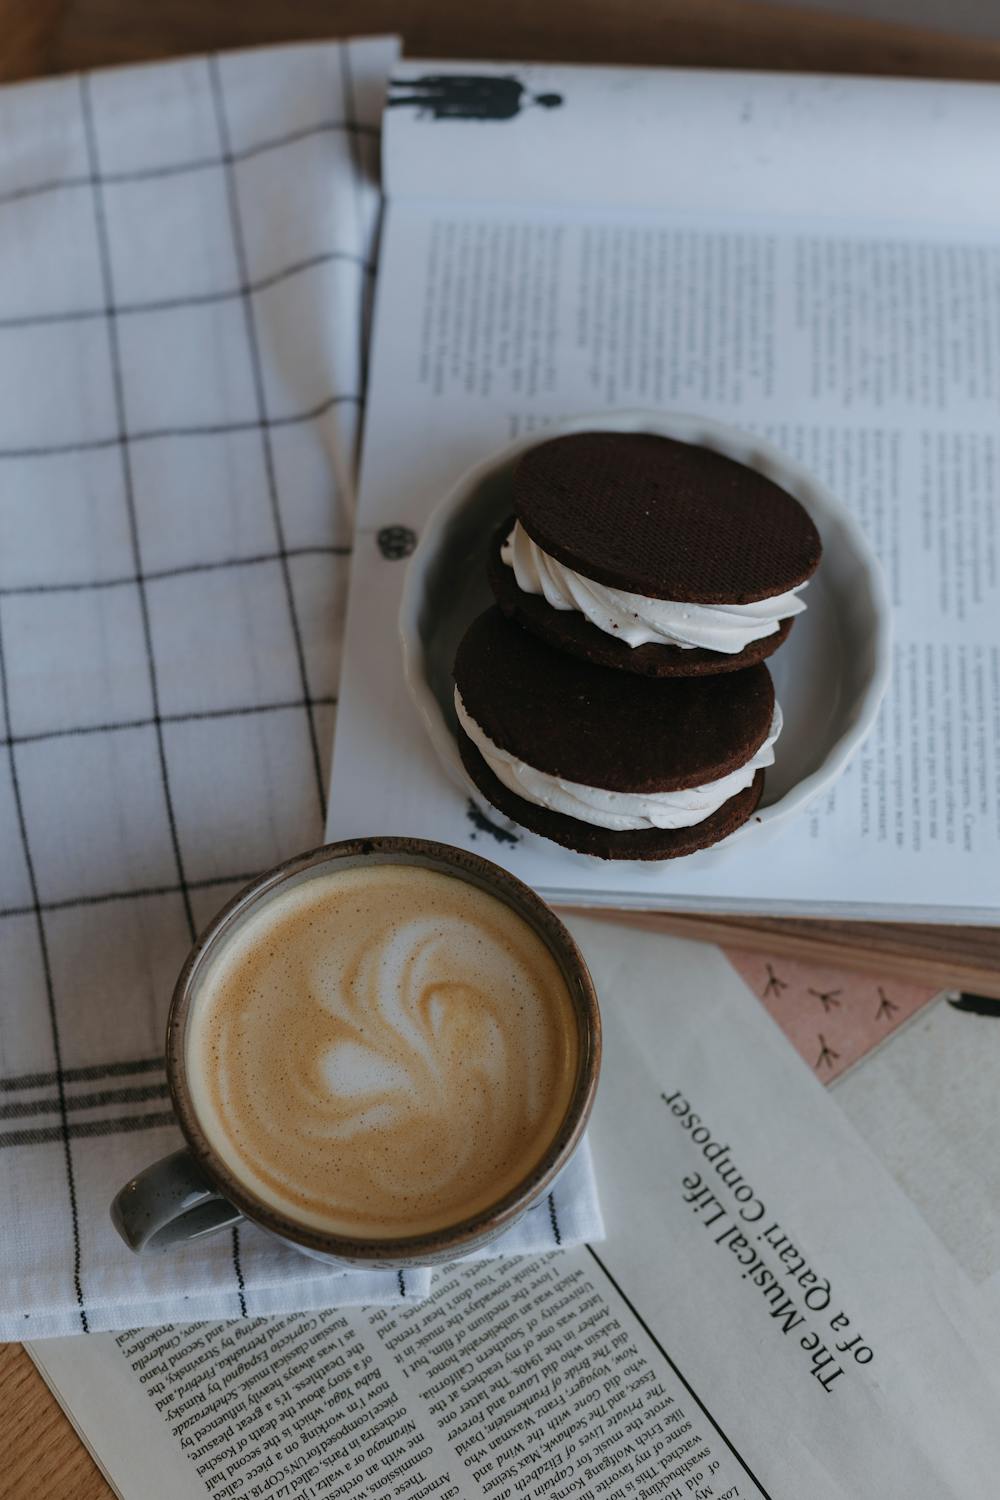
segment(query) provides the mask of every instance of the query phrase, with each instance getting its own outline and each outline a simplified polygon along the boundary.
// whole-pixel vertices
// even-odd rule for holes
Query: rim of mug
[[[457,1257],[478,1242],[493,1238],[543,1196],[573,1155],[589,1119],[597,1087],[602,1049],[602,1029],[597,995],[587,964],[566,926],[538,894],[503,867],[460,847],[414,837],[379,836],[335,841],[290,858],[248,883],[218,912],[190,950],[176,982],[168,1014],[165,1054],[167,1080],[173,1107],[188,1146],[212,1183],[252,1222],[305,1249],[361,1265],[406,1265]],[[348,858],[358,863],[374,856],[377,863],[423,865],[463,879],[499,898],[527,922],[554,956],[569,989],[578,1023],[580,1045],[576,1080],[563,1122],[533,1169],[508,1193],[476,1214],[441,1228],[415,1235],[378,1238],[351,1237],[308,1225],[277,1209],[245,1186],[215,1151],[199,1122],[186,1080],[186,1038],[196,979],[243,915],[295,877]]]

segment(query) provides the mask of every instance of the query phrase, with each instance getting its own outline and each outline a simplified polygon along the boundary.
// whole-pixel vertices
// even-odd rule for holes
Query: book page
[[[914,1500],[984,1500],[995,1491],[1000,1442],[995,1423],[1000,1346],[994,1288],[974,1285],[715,949],[576,918],[572,925],[605,1000],[605,1068],[592,1131],[609,1235],[601,1245],[535,1259],[463,1264],[442,1275],[431,1298],[408,1307],[140,1331],[35,1344],[31,1352],[74,1415],[114,1483],[126,1497],[403,1496],[480,1500],[503,1495],[752,1500],[787,1495],[858,1500],[905,1493]]]
[[[687,213],[756,215],[763,219],[811,215],[839,226],[844,217],[879,217],[912,224],[960,222],[995,231],[1000,225],[1000,206],[995,193],[1000,116],[1000,88],[987,84],[721,70],[514,64],[403,59],[394,70],[384,121],[384,184],[390,199],[599,206],[610,212],[684,209]]]
[[[1000,392],[1000,248],[985,223],[956,139],[924,120],[929,191],[910,200],[907,218],[875,217],[870,196],[858,195],[864,216],[804,215],[793,194],[773,216],[691,206],[681,180],[670,208],[395,196],[389,204],[382,251],[361,503],[333,778],[336,831],[345,836],[383,827],[485,848],[551,899],[634,906],[998,921],[1000,890],[990,876],[1000,856],[1000,496],[996,415]],[[395,625],[404,564],[375,545],[383,527],[419,531],[430,509],[467,467],[517,436],[538,433],[560,418],[624,407],[695,411],[760,433],[815,473],[856,514],[884,565],[894,613],[893,681],[876,729],[829,795],[773,834],[765,849],[712,850],[650,869],[585,860],[533,838],[491,836],[443,774],[404,690]],[[400,148],[393,184],[438,127],[495,142],[510,126],[413,120],[408,130],[390,111],[390,144]],[[947,145],[964,214],[937,215]],[[796,633],[771,662],[779,697],[799,662]],[[528,170],[525,154],[509,146],[508,175],[483,173],[513,193]],[[968,106],[994,120],[1000,89],[976,89]],[[769,162],[785,161],[786,138],[770,132]],[[829,712],[817,683],[809,711]],[[689,131],[699,126],[697,98],[690,97]]]

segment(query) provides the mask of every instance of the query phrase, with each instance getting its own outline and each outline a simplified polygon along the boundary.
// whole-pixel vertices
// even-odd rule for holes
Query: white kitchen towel
[[[141,1167],[179,1144],[164,1083],[161,1039],[172,983],[195,933],[249,877],[322,839],[351,528],[353,471],[364,389],[365,310],[374,275],[379,114],[395,43],[387,39],[256,51],[0,89],[0,740],[0,1340],[173,1321],[261,1315],[425,1295],[429,1272],[333,1272],[247,1227],[180,1252],[134,1258],[117,1239],[107,1214],[112,1191]],[[585,1154],[495,1253],[543,1250],[601,1233],[592,1173]]]

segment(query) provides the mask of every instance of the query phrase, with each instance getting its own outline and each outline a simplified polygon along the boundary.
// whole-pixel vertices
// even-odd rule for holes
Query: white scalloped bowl
[[[871,729],[890,678],[890,610],[881,568],[858,523],[817,479],[770,444],[752,434],[700,416],[629,409],[561,421],[514,442],[465,473],[432,511],[408,566],[399,619],[406,684],[445,771],[460,789],[498,818],[465,774],[457,748],[451,667],[457,645],[469,623],[494,601],[485,576],[489,545],[498,523],[512,511],[511,478],[516,459],[528,448],[555,436],[586,431],[640,432],[661,435],[713,449],[764,474],[798,499],[813,519],[824,543],[821,565],[804,596],[809,608],[797,618],[786,644],[767,660],[785,719],[773,766],[767,770],[763,799],[753,818],[707,855],[760,841],[832,786]]]

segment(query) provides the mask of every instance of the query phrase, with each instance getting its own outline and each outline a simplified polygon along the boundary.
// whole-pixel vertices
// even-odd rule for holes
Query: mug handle
[[[112,1222],[127,1246],[135,1252],[164,1249],[195,1240],[237,1224],[244,1216],[215,1186],[203,1171],[189,1150],[182,1149],[150,1165],[125,1185],[115,1196],[110,1209]]]

